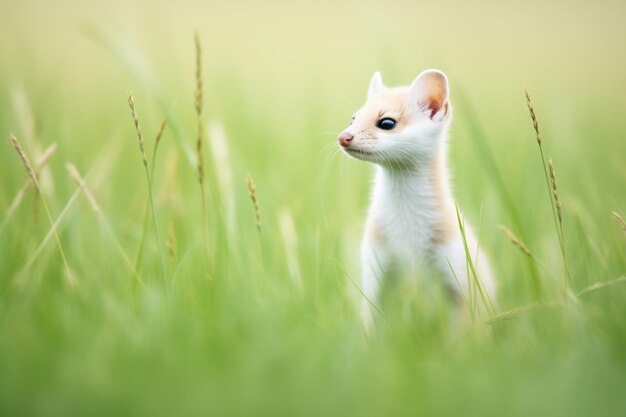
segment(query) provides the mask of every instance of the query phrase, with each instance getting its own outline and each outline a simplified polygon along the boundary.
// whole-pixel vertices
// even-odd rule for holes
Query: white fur
[[[368,100],[346,131],[355,137],[349,148],[343,150],[350,156],[377,164],[371,203],[365,232],[361,247],[362,288],[367,299],[363,301],[362,314],[365,326],[369,329],[373,322],[370,302],[376,304],[381,282],[392,265],[400,265],[411,270],[435,270],[452,292],[465,299],[475,283],[472,273],[468,274],[468,267],[463,240],[457,225],[456,209],[452,194],[446,166],[447,151],[446,138],[450,115],[447,78],[440,71],[430,70],[420,74],[410,87],[388,89],[384,87],[379,73],[374,74],[368,92]],[[393,93],[393,97],[406,97],[406,109],[410,122],[400,132],[386,131],[371,127],[371,114],[376,114],[376,105],[388,109],[388,96],[381,96],[385,91]],[[469,227],[465,225],[466,241],[480,280],[490,298],[495,297],[495,285],[486,259]],[[435,79],[445,89],[443,106],[433,115],[427,107],[429,85],[424,82],[425,75]],[[443,242],[441,235],[441,223],[456,225]]]

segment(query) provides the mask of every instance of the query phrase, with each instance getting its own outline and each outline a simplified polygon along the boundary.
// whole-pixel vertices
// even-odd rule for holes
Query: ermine
[[[445,74],[437,70],[422,71],[409,87],[388,88],[384,86],[380,73],[376,72],[371,79],[365,104],[355,113],[349,125],[338,137],[339,146],[348,156],[376,164],[375,182],[361,247],[362,290],[364,294],[361,312],[364,324],[369,331],[373,323],[371,303],[376,303],[381,283],[392,269],[399,266],[412,271],[435,271],[431,275],[439,277],[458,301],[467,300],[470,290],[476,290],[478,284],[492,301],[495,296],[495,286],[486,257],[467,224],[464,225],[465,239],[480,285],[469,270],[463,238],[459,227],[455,202],[452,194],[447,165],[447,129],[450,122],[452,109],[449,100],[449,85]]]

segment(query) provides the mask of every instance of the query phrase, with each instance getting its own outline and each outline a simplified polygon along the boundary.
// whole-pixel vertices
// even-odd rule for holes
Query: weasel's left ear
[[[368,99],[370,98],[384,89],[381,73],[376,71],[373,75],[369,85],[368,92]]]
[[[409,100],[411,104],[416,104],[421,108],[425,110],[430,110],[430,116],[431,120],[442,108],[447,114],[448,108],[448,92],[449,90],[447,76],[439,70],[431,69],[422,72],[414,81],[409,88]]]

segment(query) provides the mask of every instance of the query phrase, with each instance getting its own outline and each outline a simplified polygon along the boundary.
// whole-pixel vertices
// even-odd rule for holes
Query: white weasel
[[[354,115],[350,124],[338,137],[340,147],[349,156],[376,164],[375,184],[361,248],[362,290],[367,298],[362,301],[362,317],[366,328],[371,328],[373,319],[370,302],[376,302],[381,281],[392,266],[397,264],[414,269],[426,266],[438,272],[458,300],[467,299],[468,291],[477,283],[468,268],[463,240],[458,225],[457,214],[447,170],[447,130],[451,117],[451,106],[448,99],[449,87],[445,74],[437,70],[428,70],[421,73],[409,87],[385,88],[380,73],[374,73],[369,86],[367,101]],[[495,296],[495,286],[486,257],[478,247],[477,241],[466,224],[466,242],[482,286],[492,301]]]

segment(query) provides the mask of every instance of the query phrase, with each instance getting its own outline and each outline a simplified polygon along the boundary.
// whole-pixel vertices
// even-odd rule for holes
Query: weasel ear
[[[411,104],[416,104],[424,110],[429,110],[431,118],[443,108],[447,113],[448,105],[448,94],[449,90],[447,77],[444,73],[438,70],[432,69],[421,72],[409,88],[409,100]]]
[[[369,85],[368,92],[368,98],[370,98],[384,89],[381,73],[376,71],[373,75]]]

